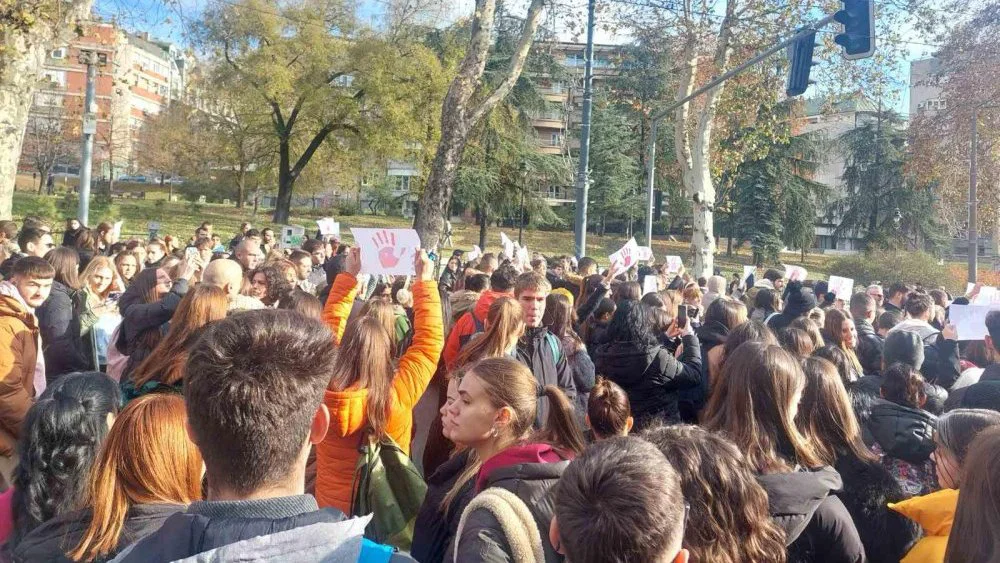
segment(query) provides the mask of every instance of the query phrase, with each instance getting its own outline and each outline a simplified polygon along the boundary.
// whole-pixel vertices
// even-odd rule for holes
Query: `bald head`
[[[239,294],[243,281],[243,271],[241,266],[238,262],[227,259],[219,259],[209,263],[203,273],[202,282],[208,284],[218,287],[226,291],[229,296],[233,296]]]
[[[260,246],[260,241],[252,238],[246,238],[236,247],[235,256],[238,261],[247,272],[255,269],[263,263],[265,256],[263,251]]]

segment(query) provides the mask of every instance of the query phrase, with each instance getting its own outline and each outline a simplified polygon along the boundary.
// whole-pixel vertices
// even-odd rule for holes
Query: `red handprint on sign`
[[[633,264],[634,260],[632,249],[627,246],[621,250],[621,255],[623,262],[623,266],[627,269]]]
[[[394,268],[399,262],[406,249],[401,249],[397,255],[395,251],[396,243],[396,237],[394,233],[383,230],[374,235],[372,239],[378,250],[378,256],[380,264],[386,268]]]

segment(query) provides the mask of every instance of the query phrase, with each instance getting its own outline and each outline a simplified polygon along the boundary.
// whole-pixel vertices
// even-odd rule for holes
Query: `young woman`
[[[851,373],[849,381],[853,383],[861,378],[864,374],[855,350],[857,345],[858,339],[856,328],[851,314],[845,310],[831,308],[826,312],[824,329],[823,333],[827,343],[843,350],[850,361]]]
[[[205,326],[211,322],[224,319],[227,315],[228,299],[226,293],[218,287],[199,283],[182,298],[169,324],[168,332],[151,353],[136,369],[129,380],[121,383],[123,400],[126,403],[145,394],[155,392],[182,393],[184,369],[189,351]]]
[[[78,510],[61,515],[38,527],[19,544],[13,555],[14,561],[108,561],[122,549],[158,529],[169,516],[185,509],[188,504],[201,498],[202,458],[197,448],[189,439],[185,429],[186,413],[183,399],[179,396],[156,394],[134,401],[118,415],[94,462],[88,482],[89,500]]]
[[[49,298],[35,310],[41,338],[47,382],[51,382],[61,375],[77,371],[96,369],[82,345],[80,319],[77,310],[79,284],[78,271],[79,256],[74,249],[63,247],[58,247],[49,251],[45,258],[53,266],[55,273]]]
[[[594,441],[617,436],[627,436],[631,431],[634,425],[631,408],[627,394],[616,383],[599,376],[589,396],[586,412],[586,426],[591,430],[591,437]]]
[[[470,448],[483,461],[475,482],[476,494],[492,487],[498,487],[514,493],[523,502],[531,507],[547,562],[561,561],[560,557],[549,542],[547,533],[552,517],[552,504],[539,502],[550,491],[572,458],[583,450],[584,444],[576,424],[572,405],[560,389],[552,385],[546,386],[543,392],[550,404],[548,417],[541,431],[533,431],[539,394],[537,381],[528,368],[512,358],[488,358],[469,366],[459,385],[459,399],[449,407],[454,424],[452,439]],[[503,548],[510,545],[503,529],[488,510],[469,505],[462,516],[453,551],[449,550],[446,561],[512,560],[514,556]]]
[[[488,357],[513,356],[519,339],[524,333],[524,326],[522,309],[518,301],[510,297],[500,297],[495,300],[489,308],[485,321],[485,332],[474,336],[463,348],[453,366],[457,369]]]
[[[395,366],[392,355],[392,336],[380,322],[367,316],[356,319],[347,327],[347,322],[359,285],[357,276],[360,271],[360,251],[353,248],[347,260],[346,271],[338,276],[330,292],[323,316],[340,347],[340,360],[323,399],[333,417],[327,437],[316,447],[317,457],[316,497],[321,507],[332,506],[349,513],[359,442],[369,431],[373,436],[391,438],[406,454],[410,453],[414,406],[427,387],[437,367],[443,345],[442,310],[437,284],[433,279],[433,267],[425,252],[421,251],[415,256],[416,282],[414,286],[414,333],[411,345]]]
[[[439,285],[447,291],[450,292],[456,288],[456,282],[458,281],[459,273],[459,269],[461,266],[461,260],[457,257],[454,256],[448,260],[446,267],[439,280]]]
[[[141,262],[138,256],[133,251],[125,250],[116,255],[114,259],[115,268],[118,274],[118,278],[126,289],[141,269]]]
[[[747,321],[731,330],[727,337],[726,342],[721,348],[721,356],[716,374],[718,376],[727,358],[742,344],[748,342],[758,342],[770,345],[777,345],[779,344],[773,332],[762,321]],[[714,378],[709,383],[714,384]]]
[[[890,508],[912,519],[923,528],[924,537],[915,544],[904,559],[904,563],[943,562],[951,531],[958,529],[959,521],[956,515],[956,507],[959,502],[959,489],[970,490],[970,496],[984,493],[976,488],[983,483],[967,488],[967,484],[971,485],[966,469],[972,445],[979,434],[987,430],[1000,428],[1000,412],[978,409],[957,409],[944,415],[939,419],[934,439],[936,448],[932,455],[938,481],[942,489],[926,495],[914,497],[894,504],[889,504]],[[978,556],[986,552],[979,552],[953,561],[986,561]],[[966,541],[975,541],[967,536],[960,536]],[[987,512],[981,512],[978,517],[982,517]]]
[[[1000,519],[997,507],[1000,506],[1000,493],[996,484],[1000,481],[1000,429],[994,427],[984,431],[971,445],[963,479],[963,488],[959,497],[954,520],[945,555],[945,562],[980,561],[994,563],[1000,560]]]
[[[97,250],[100,255],[109,256],[110,252],[111,246],[117,242],[116,238],[114,235],[113,224],[106,222],[102,222],[97,226],[95,236],[97,240]]]
[[[576,322],[576,312],[570,299],[564,295],[556,293],[550,293],[546,299],[546,306],[542,321],[543,326],[547,327],[549,332],[558,338],[562,347],[562,355],[567,359],[568,367],[572,370],[573,378],[577,393],[576,398],[576,409],[581,422],[586,411],[589,394],[595,383],[595,367],[587,351],[584,343],[575,330]]]
[[[455,443],[456,448],[452,455],[427,478],[427,493],[415,521],[413,542],[410,552],[415,559],[423,563],[439,563],[445,560],[447,549],[454,539],[462,511],[475,494],[474,481],[482,463],[472,450],[463,444]],[[439,410],[442,434],[449,442],[453,442],[455,425],[450,406],[459,399],[458,388],[465,371],[459,368],[447,378],[447,397]]]
[[[876,453],[884,454],[881,462],[900,483],[908,495],[926,494],[937,488],[934,476],[933,463],[930,457],[935,448],[933,434],[938,418],[923,409],[927,397],[924,389],[925,383],[920,373],[907,364],[896,363],[883,370],[881,397],[871,408],[867,428],[873,438]]]
[[[642,434],[642,438],[654,444],[670,461],[680,477],[684,498],[690,506],[682,544],[689,550],[691,563],[786,563],[785,534],[770,518],[767,493],[757,480],[751,467],[737,446],[720,435],[696,426],[678,425],[652,428]]]
[[[106,342],[114,328],[119,324],[121,319],[116,299],[112,299],[112,294],[117,291],[115,269],[111,260],[104,256],[95,256],[81,274],[83,288],[80,313],[81,337],[84,347],[94,366],[103,366],[106,362]]]
[[[127,382],[136,368],[150,355],[162,338],[161,327],[171,319],[188,289],[188,282],[194,273],[194,267],[190,262],[186,261],[181,264],[178,279],[173,281],[167,269],[152,267],[142,271],[120,299],[118,305],[123,319],[119,331],[119,336],[115,345],[118,351],[128,356],[128,360],[120,376],[120,381]]]
[[[597,371],[623,388],[629,396],[638,429],[643,428],[659,419],[676,422],[682,418],[678,405],[678,391],[694,387],[700,383],[702,364],[700,343],[689,322],[683,327],[673,326],[668,333],[668,337],[682,336],[683,352],[678,360],[659,341],[653,331],[646,306],[636,301],[623,301],[619,305],[607,331],[608,342],[598,347],[594,358]]]
[[[810,440],[799,431],[795,421],[806,380],[797,359],[779,347],[758,342],[748,342],[739,346],[727,359],[704,412],[703,426],[709,430],[719,432],[731,439],[744,454],[771,499],[771,514],[785,531],[791,561],[826,561],[865,562],[864,549],[851,517],[842,503],[833,493],[841,488],[842,482],[834,469],[824,465]]]
[[[790,353],[799,358],[804,359],[810,357],[815,350],[813,340],[807,332],[801,329],[792,327],[786,327],[779,332],[778,337],[781,346]]]
[[[117,385],[102,373],[91,372],[63,376],[50,385],[29,410],[24,421],[18,447],[19,463],[14,473],[12,502],[13,530],[6,547],[12,551],[33,530],[45,522],[71,511],[89,501],[87,482],[92,464],[118,410],[120,401]]]
[[[580,335],[587,347],[588,353],[593,358],[599,345],[604,343],[607,328],[617,309],[616,303],[611,299],[606,297],[601,299],[597,307],[589,318],[584,320],[580,331]]]
[[[86,267],[89,262],[96,256],[100,255],[99,244],[95,232],[87,228],[82,228],[77,235],[74,242],[74,248],[78,251],[81,270]]]
[[[809,439],[821,461],[837,470],[844,482],[843,491],[838,495],[851,515],[864,545],[869,562],[898,562],[919,535],[919,530],[914,524],[888,508],[888,503],[903,500],[907,495],[893,477],[879,462],[878,457],[863,443],[861,430],[852,408],[851,402],[837,369],[827,360],[813,356],[803,361],[806,384],[796,419],[797,424],[803,435]]]
[[[753,310],[750,316],[751,319],[767,323],[771,316],[781,313],[781,302],[780,297],[775,290],[765,288],[759,290],[754,297],[754,305]]]
[[[682,419],[691,423],[696,422],[700,411],[703,407],[709,392],[709,382],[717,377],[723,354],[723,347],[730,331],[748,320],[747,308],[743,303],[733,299],[723,297],[714,299],[706,308],[703,321],[696,331],[701,346],[702,364],[702,376],[697,387],[681,393],[680,407]]]
[[[280,299],[282,297],[291,290],[293,286],[288,283],[282,271],[272,264],[266,264],[253,271],[250,277],[250,283],[252,296],[258,298],[266,307],[275,307]]]
[[[813,342],[814,349],[818,349],[824,347],[826,344],[819,325],[813,320],[807,317],[800,317],[790,322],[788,327],[801,329],[809,335]]]

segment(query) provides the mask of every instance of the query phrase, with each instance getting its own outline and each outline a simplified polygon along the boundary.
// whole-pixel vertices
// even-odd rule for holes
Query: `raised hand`
[[[419,281],[429,281],[433,279],[434,268],[432,262],[425,251],[420,249],[415,253],[414,262],[416,278]]]
[[[405,249],[400,249],[397,255],[396,248],[396,235],[384,230],[375,234],[372,239],[378,250],[378,257],[381,265],[386,268],[392,268],[396,266],[405,252]]]
[[[351,275],[356,277],[360,273],[361,267],[361,263],[360,248],[355,247],[349,249],[347,253],[347,257],[345,261],[345,271]]]

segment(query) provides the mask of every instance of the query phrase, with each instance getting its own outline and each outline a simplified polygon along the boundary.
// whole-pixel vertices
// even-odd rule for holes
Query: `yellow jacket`
[[[923,529],[924,535],[901,561],[901,563],[943,563],[960,493],[957,489],[944,489],[930,494],[911,498],[898,503],[888,503],[890,508],[917,522]]]

